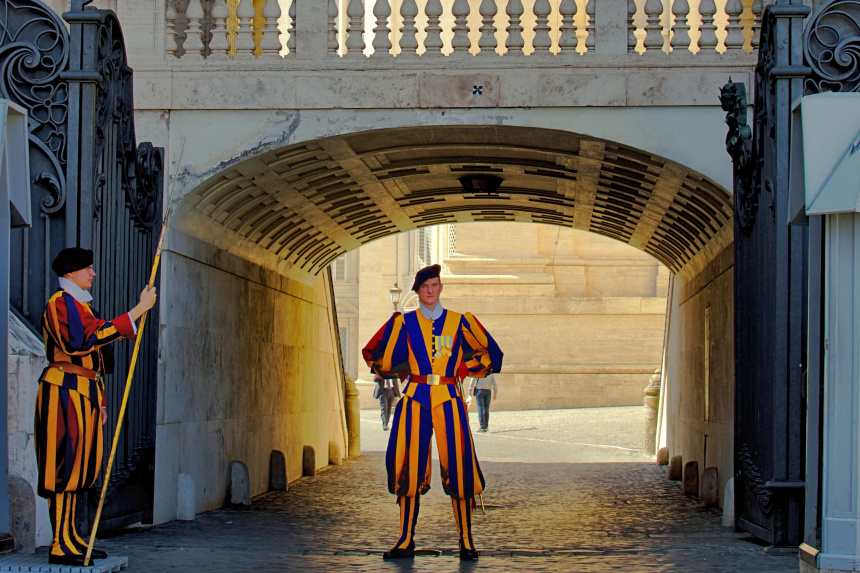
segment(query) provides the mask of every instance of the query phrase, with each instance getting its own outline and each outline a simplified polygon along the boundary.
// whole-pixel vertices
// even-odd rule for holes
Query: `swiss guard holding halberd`
[[[96,274],[93,269],[93,251],[79,248],[69,248],[61,251],[52,263],[52,268],[59,277],[60,288],[49,300],[41,319],[41,328],[49,364],[40,377],[36,401],[34,432],[38,471],[38,495],[48,499],[53,541],[49,557],[49,564],[70,565],[83,565],[88,544],[75,531],[75,511],[77,494],[93,486],[101,469],[104,446],[102,426],[106,420],[106,404],[103,375],[111,373],[113,356],[109,344],[121,338],[135,339],[137,330],[134,322],[156,303],[155,288],[145,288],[141,294],[139,304],[129,311],[109,321],[103,320],[91,304],[92,297],[88,291]],[[93,549],[92,558],[103,558],[107,556],[104,551]]]
[[[401,529],[399,539],[383,557],[389,559],[414,557],[415,548],[413,536],[419,511],[420,497],[430,489],[430,442],[435,430],[443,489],[451,498],[459,535],[460,560],[473,560],[479,557],[471,536],[471,512],[476,506],[475,497],[483,491],[485,483],[477,459],[463,399],[461,381],[468,376],[479,378],[500,371],[503,354],[494,340],[473,315],[457,313],[443,308],[439,300],[442,289],[439,264],[418,270],[412,289],[419,295],[419,310],[403,314],[395,313],[363,349],[363,356],[371,370],[383,378],[395,375],[409,380],[396,407],[386,458],[389,491],[398,496]]]

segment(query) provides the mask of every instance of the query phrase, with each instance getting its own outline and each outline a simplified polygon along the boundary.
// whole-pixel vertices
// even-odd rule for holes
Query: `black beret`
[[[86,249],[75,247],[62,249],[52,263],[52,270],[59,276],[86,268],[92,265],[94,260],[93,251]]]
[[[441,266],[438,263],[421,269],[416,273],[415,280],[411,289],[417,293],[421,285],[429,279],[440,277]]]

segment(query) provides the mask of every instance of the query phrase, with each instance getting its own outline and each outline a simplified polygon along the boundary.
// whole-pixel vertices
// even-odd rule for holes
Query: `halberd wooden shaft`
[[[129,396],[137,359],[142,341],[147,318],[149,310],[142,315],[135,340],[133,352],[130,363],[116,429],[114,434],[98,506],[89,541],[83,565],[88,567],[91,563],[91,556],[97,531],[99,525],[116,451]],[[174,191],[185,143],[183,139],[177,164],[177,172],[174,176],[166,211],[163,218],[162,227],[147,287],[151,289],[154,285],[168,224]]]

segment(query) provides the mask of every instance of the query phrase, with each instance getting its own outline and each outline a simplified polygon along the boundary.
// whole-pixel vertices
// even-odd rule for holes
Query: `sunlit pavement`
[[[250,509],[224,509],[200,514],[194,522],[177,522],[129,531],[104,540],[101,545],[113,554],[130,556],[129,572],[190,571],[402,571],[429,572],[472,571],[610,571],[797,572],[797,558],[768,552],[750,536],[721,526],[720,511],[700,508],[697,501],[682,495],[679,483],[666,481],[664,471],[641,454],[642,419],[640,408],[602,408],[560,411],[492,412],[488,434],[474,434],[487,488],[485,495],[486,515],[479,512],[473,518],[473,536],[482,555],[479,561],[461,563],[456,555],[457,541],[450,503],[441,491],[435,462],[433,488],[423,500],[416,535],[418,547],[443,551],[441,556],[418,556],[412,561],[383,562],[380,554],[392,544],[397,529],[398,509],[385,484],[383,453],[389,433],[383,432],[376,412],[362,410],[362,441],[364,456],[291,483],[288,492],[272,492],[255,497]]]

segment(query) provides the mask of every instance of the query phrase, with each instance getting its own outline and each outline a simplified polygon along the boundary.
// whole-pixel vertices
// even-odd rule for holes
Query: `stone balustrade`
[[[752,52],[757,46],[760,16],[767,0],[727,0],[719,9],[714,0],[532,0],[396,0],[187,0],[167,0],[165,46],[168,59],[274,61],[291,59],[354,58],[390,59],[403,58],[526,57],[577,58],[594,54],[638,56],[647,53],[728,56]]]

